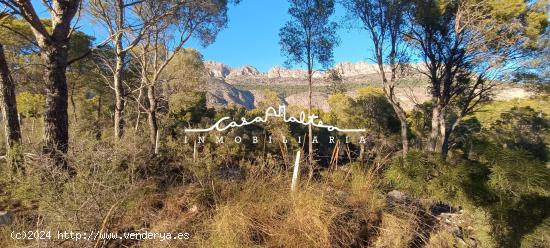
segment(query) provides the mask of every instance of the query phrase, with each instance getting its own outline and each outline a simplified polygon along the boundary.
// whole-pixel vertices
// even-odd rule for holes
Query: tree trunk
[[[402,143],[402,156],[405,157],[408,153],[409,148],[408,135],[408,126],[406,114],[405,112],[396,100],[395,98],[395,94],[392,89],[388,89],[387,91],[386,89],[386,97],[389,101],[389,102],[392,106],[400,122],[401,139]]]
[[[68,94],[66,76],[66,72],[68,56],[68,39],[63,40],[59,40],[48,46],[44,46],[41,53],[45,66],[44,80],[46,88],[46,101],[44,115],[44,123],[43,152],[53,159],[57,165],[60,165],[65,169],[73,170],[67,164],[65,158],[68,148],[68,141],[69,137],[68,128]]]
[[[124,0],[115,0],[115,6],[116,23],[117,29],[114,34],[114,40],[116,61],[113,79],[115,95],[115,103],[114,126],[115,141],[117,142],[122,138],[125,123],[124,122],[125,95],[123,83],[123,76],[124,64],[126,53],[123,46],[123,32],[125,19]]]
[[[101,122],[102,96],[100,95],[98,95],[97,115],[97,116],[95,128],[95,136],[96,140],[101,140],[102,133],[101,126]]]
[[[138,131],[139,125],[140,124],[142,105],[141,107],[143,91],[144,87],[149,85],[148,78],[147,64],[148,62],[146,56],[146,49],[148,48],[144,48],[143,54],[141,57],[141,80],[139,88],[137,100],[136,99],[137,107],[137,114],[135,126],[135,131]],[[147,94],[150,89],[148,87],[147,89]],[[147,98],[149,98],[149,95],[147,95]],[[148,109],[145,111],[149,111]]]
[[[5,56],[3,46],[4,45],[0,44],[0,71],[1,75],[0,82],[0,95],[1,99],[0,106],[2,112],[2,116],[4,124],[6,144],[6,148],[8,153],[9,153],[12,147],[21,143],[21,131],[18,118],[18,114],[16,102],[15,87]]]
[[[148,85],[147,88],[147,95],[149,103],[148,116],[149,131],[150,141],[153,147],[155,146],[158,127],[157,119],[156,114],[156,109],[157,107],[155,95],[155,86],[153,85]]]
[[[310,180],[313,176],[313,169],[314,171],[313,164],[313,146],[312,141],[313,135],[311,122],[308,126],[308,154],[309,174],[309,178]],[[309,85],[308,104],[308,116],[311,116],[312,108],[312,72],[311,65],[308,65],[308,81]]]
[[[461,115],[457,117],[457,118],[452,124],[450,127],[445,130],[442,142],[442,146],[441,151],[443,157],[447,157],[450,147],[450,136],[452,132],[453,132],[460,123],[463,117],[462,115]]]
[[[116,141],[120,140],[123,134],[124,126],[124,119],[125,95],[123,83],[123,67],[125,55],[125,52],[121,52],[122,48],[122,41],[118,39],[117,44],[117,49],[116,62],[114,74],[113,78],[114,80],[115,102],[114,125],[114,132]]]
[[[80,7],[81,0],[50,1],[51,27],[49,32],[40,19],[30,0],[25,1],[21,0],[14,4],[18,7],[11,7],[27,21],[35,37],[38,44],[45,69],[44,72],[44,81],[46,98],[44,117],[43,153],[52,158],[57,165],[69,170],[69,173],[75,173],[73,169],[67,165],[65,157],[68,149],[68,141],[69,137],[68,128],[68,95],[66,75],[66,69],[68,65],[68,57],[69,41],[72,27],[71,22]]]
[[[409,148],[408,135],[408,125],[405,112],[401,108],[400,106],[394,106],[394,110],[396,113],[400,122],[401,126],[401,130],[402,150],[402,154],[405,158],[408,153]]]
[[[78,120],[77,115],[77,111],[75,101],[74,102],[75,86],[76,82],[73,82],[71,86],[71,90],[70,99],[72,107],[73,112],[73,116],[75,123],[76,124]]]
[[[135,128],[134,126],[135,131],[138,131],[139,126],[141,117],[141,100],[143,92],[143,82],[142,85],[141,84],[138,92],[138,96],[136,101],[137,103],[137,115],[136,119]]]
[[[446,113],[445,112],[445,108],[441,108],[439,116],[439,137],[437,147],[437,151],[441,153],[444,157],[448,151],[444,151],[444,147],[448,145],[448,135],[450,130],[448,130],[447,125],[445,118]]]
[[[428,143],[429,143],[428,151],[435,152],[439,149],[437,147],[439,138],[440,130],[440,120],[439,120],[441,112],[441,107],[438,102],[437,98],[431,98],[433,99],[433,103],[431,121],[431,131]]]
[[[443,157],[447,157],[449,150],[449,140],[451,132],[450,131],[446,131],[442,138],[441,153]]]
[[[388,82],[385,72],[382,57],[382,51],[378,51],[377,60],[383,84],[384,84],[384,90],[385,96],[388,101],[392,106],[400,122],[400,126],[402,145],[402,155],[404,158],[407,154],[409,149],[408,134],[408,125],[405,112],[399,103],[395,96],[394,87],[396,79],[396,67],[393,61],[396,59],[392,58],[391,63],[392,68],[390,82]],[[380,48],[376,44],[375,47]]]

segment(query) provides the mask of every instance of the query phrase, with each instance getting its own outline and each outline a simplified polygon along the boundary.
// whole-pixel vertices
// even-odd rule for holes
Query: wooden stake
[[[291,187],[291,191],[296,191],[298,180],[299,167],[300,157],[300,151],[299,149],[296,155],[296,159],[295,161],[293,173]]]
[[[194,143],[193,152],[193,162],[196,162],[197,152],[197,144],[195,139]]]
[[[155,148],[155,152],[153,153],[158,154],[159,142],[159,130],[158,129],[156,133]]]

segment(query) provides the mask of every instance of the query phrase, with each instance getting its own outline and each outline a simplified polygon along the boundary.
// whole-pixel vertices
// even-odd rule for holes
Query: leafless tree
[[[114,132],[115,140],[119,140],[122,137],[125,123],[124,114],[127,98],[129,91],[125,85],[125,68],[128,62],[127,57],[128,52],[138,44],[150,27],[152,25],[168,13],[159,13],[161,16],[148,16],[151,18],[146,20],[139,18],[143,5],[152,0],[132,0],[128,1],[124,0],[89,0],[89,12],[107,31],[109,40],[112,44],[111,48],[113,49],[114,61],[107,59],[104,60],[106,68],[110,68],[112,80],[112,85],[115,95],[114,126]]]
[[[147,103],[143,108],[148,116],[149,134],[151,144],[155,145],[158,128],[157,107],[157,88],[164,78],[160,76],[164,71],[166,67],[174,57],[183,47],[189,39],[193,36],[202,41],[203,45],[207,45],[214,41],[217,34],[227,24],[227,2],[222,1],[204,0],[196,1],[175,1],[170,4],[155,2],[146,2],[142,3],[143,9],[139,12],[139,16],[143,21],[150,20],[165,13],[171,13],[153,23],[143,35],[141,40],[136,48],[131,50],[138,59],[140,68],[141,85],[146,89]],[[141,108],[140,96],[137,101]]]
[[[396,96],[395,89],[402,71],[406,65],[406,48],[407,46],[403,39],[403,31],[405,27],[405,20],[403,14],[409,6],[408,1],[394,0],[351,0],[343,2],[348,11],[349,15],[354,19],[360,20],[362,26],[369,34],[374,47],[373,59],[376,61],[384,88],[384,94],[387,99],[393,108],[401,124],[401,132],[402,154],[404,157],[408,152],[409,147],[408,136],[408,126],[406,114],[399,101]],[[389,79],[387,74],[389,68]]]

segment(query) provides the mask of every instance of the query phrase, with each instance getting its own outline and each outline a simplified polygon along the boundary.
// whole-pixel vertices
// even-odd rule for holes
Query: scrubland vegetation
[[[339,24],[333,21],[335,1],[290,1],[289,20],[280,30],[282,52],[294,63],[304,63],[308,70],[309,105],[287,107],[288,116],[315,115],[326,124],[349,129],[367,129],[359,133],[342,133],[274,118],[230,129],[202,134],[184,132],[189,128],[207,128],[225,116],[236,121],[264,116],[266,108],[279,106],[286,91],[305,88],[265,89],[254,109],[232,107],[213,109],[207,103],[208,76],[201,53],[185,46],[190,36],[208,46],[226,25],[228,6],[235,1],[43,1],[51,16],[41,21],[30,1],[0,0],[0,50],[2,130],[0,173],[0,247],[550,247],[550,131],[548,75],[548,1],[342,1],[348,15],[369,32],[376,48],[372,57],[381,70],[379,84],[372,86],[346,84],[336,73],[322,91],[329,93],[327,112],[311,107],[311,93],[315,88],[311,76],[318,65],[329,66],[338,40],[333,31]],[[416,104],[413,110],[405,111],[396,97],[395,89],[411,78],[420,74],[432,100]],[[75,239],[59,238],[58,233],[67,231],[86,233],[188,233],[186,239],[105,238]],[[534,97],[505,101],[492,101],[494,82],[534,86]],[[71,26],[79,9],[84,11],[110,35],[103,43]],[[14,233],[28,231],[52,232],[47,239],[14,238]],[[297,188],[290,190],[296,155],[300,153]],[[412,72],[408,55],[415,55],[422,69]],[[226,142],[209,139],[199,143],[199,136],[224,135]],[[357,90],[353,98],[345,93],[351,87]],[[230,142],[240,136],[243,142]],[[320,143],[312,142],[313,133]],[[336,136],[336,143],[326,141]]]
[[[515,107],[492,113],[497,118],[488,124],[476,122],[474,118],[468,120],[453,139],[457,146],[446,160],[414,148],[405,159],[391,156],[399,147],[397,130],[386,130],[377,126],[396,119],[390,115],[356,118],[369,123],[369,140],[363,162],[359,160],[359,143],[341,144],[343,150],[351,148],[352,163],[342,151],[338,165],[328,166],[321,160],[314,178],[308,182],[305,169],[297,192],[290,191],[293,154],[301,146],[293,137],[285,150],[278,144],[251,144],[250,140],[245,140],[246,145],[208,142],[198,147],[198,156],[193,160],[193,143],[184,144],[180,133],[162,136],[160,154],[155,154],[144,144],[149,139],[145,133],[129,130],[117,147],[110,139],[96,140],[94,133],[86,129],[74,133],[67,159],[76,170],[76,176],[69,175],[36,153],[40,140],[30,134],[23,137],[24,153],[28,155],[20,171],[2,165],[2,207],[16,215],[10,224],[2,227],[1,243],[8,247],[39,244],[55,247],[60,244],[69,247],[96,244],[89,241],[60,241],[56,242],[12,240],[9,235],[12,230],[99,230],[119,232],[144,230],[163,232],[189,232],[190,240],[171,241],[145,240],[139,241],[121,240],[102,241],[105,246],[136,245],[147,247],[180,246],[225,247],[264,246],[318,247],[337,246],[403,247],[408,246],[443,247],[546,247],[549,239],[548,211],[550,175],[547,165],[548,111],[539,112],[523,105],[533,101],[549,102],[547,97],[486,104],[485,109],[498,109],[510,104]],[[305,129],[270,122],[266,127],[256,126],[230,132],[229,137],[239,133],[255,134],[288,132],[290,138],[304,133]],[[363,100],[380,98],[371,105],[361,104],[356,107],[371,106],[367,113],[386,112],[383,97],[371,88]],[[357,117],[339,112],[323,113],[327,121],[341,120],[353,127],[354,123],[343,118]],[[167,124],[162,130],[178,129],[168,119],[171,115],[167,113],[160,118]],[[249,117],[263,113],[240,110],[226,112]],[[194,119],[214,118],[186,111],[179,114]],[[24,123],[23,130],[29,130],[33,124],[29,116]],[[453,216],[450,224],[438,219],[446,214]],[[316,149],[334,150],[334,145],[320,145]],[[338,110],[336,99],[334,95],[330,106]],[[407,195],[394,197],[395,189]],[[36,120],[34,130],[38,132],[41,128]],[[86,123],[71,123],[75,128]],[[352,111],[354,106],[345,106]]]

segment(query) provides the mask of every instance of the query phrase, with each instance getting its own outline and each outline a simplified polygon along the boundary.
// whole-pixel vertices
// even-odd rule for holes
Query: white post
[[[159,130],[157,130],[156,133],[155,148],[155,149],[154,153],[157,154],[158,154],[159,142]]]
[[[193,162],[196,162],[197,154],[197,144],[195,139],[193,149]]]
[[[292,180],[291,187],[291,191],[295,191],[297,186],[298,180],[299,167],[300,157],[300,150],[297,151],[299,152],[297,152],[294,166]]]

